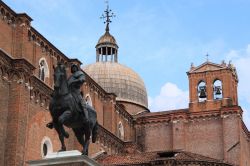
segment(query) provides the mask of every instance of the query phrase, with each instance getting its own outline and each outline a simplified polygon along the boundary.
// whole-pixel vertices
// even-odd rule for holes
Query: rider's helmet
[[[73,73],[77,71],[79,71],[79,67],[75,64],[72,64],[71,67],[71,73]]]

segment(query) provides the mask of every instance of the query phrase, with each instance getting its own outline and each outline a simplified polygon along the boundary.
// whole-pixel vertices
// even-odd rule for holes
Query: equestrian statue
[[[95,143],[97,135],[98,124],[97,121],[97,116],[96,112],[93,107],[87,104],[83,98],[83,94],[80,89],[82,85],[85,81],[85,74],[80,70],[76,64],[71,65],[71,71],[72,75],[67,79],[66,67],[62,63],[58,63],[56,67],[54,67],[54,91],[52,95],[52,98],[49,105],[49,110],[52,118],[52,122],[49,122],[46,126],[51,129],[53,128],[57,131],[61,144],[61,149],[58,151],[66,151],[66,147],[65,145],[64,138],[68,138],[69,134],[65,131],[64,126],[72,129],[78,141],[83,147],[82,152],[83,155],[88,155],[88,149],[90,141],[90,137],[92,137],[92,142]]]

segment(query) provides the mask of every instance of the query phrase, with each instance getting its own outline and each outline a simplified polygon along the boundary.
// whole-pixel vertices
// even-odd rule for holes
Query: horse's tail
[[[97,138],[98,128],[99,125],[97,121],[96,122],[92,130],[92,143],[95,143]]]

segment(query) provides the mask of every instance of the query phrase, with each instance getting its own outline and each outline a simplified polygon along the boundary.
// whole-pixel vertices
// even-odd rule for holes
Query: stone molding
[[[112,133],[103,127],[101,126],[99,126],[98,131],[97,143],[99,143],[105,147],[103,148],[107,148],[112,150],[112,149],[117,153],[121,153],[123,149],[125,142],[123,141]]]
[[[237,106],[233,106],[231,107],[223,107],[219,110],[213,110],[198,112],[189,112],[188,109],[184,110],[167,111],[160,113],[162,112],[156,113],[152,113],[143,115],[136,118],[136,125],[152,124],[157,123],[177,123],[182,122],[186,123],[189,122],[193,122],[203,120],[207,120],[221,118],[225,118],[229,117],[226,115],[236,115],[240,117],[242,116],[242,111],[241,107]]]

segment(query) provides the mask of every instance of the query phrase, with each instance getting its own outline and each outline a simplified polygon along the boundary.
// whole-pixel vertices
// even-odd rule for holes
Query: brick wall
[[[13,45],[15,32],[15,28],[9,24],[8,24],[6,19],[1,19],[3,18],[0,14],[0,25],[1,29],[0,34],[0,48],[6,51],[7,53],[12,54],[13,54]]]
[[[0,68],[0,97],[1,95],[0,104],[0,138],[0,142],[2,143],[0,147],[0,165],[4,165],[5,145],[6,139],[7,120],[8,114],[8,109],[9,91],[9,83],[6,81],[2,79],[2,75],[1,70]]]
[[[145,151],[155,151],[168,150],[172,150],[173,146],[172,141],[172,125],[167,123],[159,123],[157,124],[148,124],[143,127],[145,127],[143,135],[144,139],[145,139],[143,144],[144,144],[145,147],[144,148]]]
[[[222,132],[223,134],[222,127],[222,122],[221,118],[216,117],[218,118],[212,118],[210,119],[206,118],[202,118],[192,121],[188,122],[185,126],[185,135],[186,151],[188,151],[217,159],[223,159],[223,137]]]
[[[206,156],[217,159],[226,161],[233,164],[245,166],[246,163],[249,163],[250,154],[249,147],[249,137],[247,128],[243,132],[240,110],[235,110],[234,112],[228,113],[228,111],[235,109],[229,107],[227,111],[223,110],[224,112],[216,111],[218,112],[212,111],[204,113],[191,113],[187,111],[178,111],[158,113],[151,113],[143,115],[137,118],[136,133],[136,143],[143,148],[141,149],[146,152],[155,151],[161,151],[182,150]]]
[[[247,134],[247,131],[241,128],[240,133],[240,143],[241,141],[240,145],[241,151],[240,150],[241,155],[240,162],[241,160],[240,165],[244,166],[248,166],[250,163],[250,144],[249,131]],[[242,121],[242,125],[244,125],[243,123]]]

